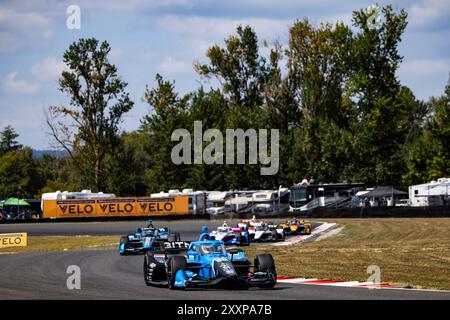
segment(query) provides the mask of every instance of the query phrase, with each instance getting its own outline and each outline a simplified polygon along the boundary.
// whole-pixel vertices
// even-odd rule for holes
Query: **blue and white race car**
[[[126,236],[121,237],[119,247],[119,253],[122,255],[137,254],[141,254],[147,251],[152,250],[159,250],[161,242],[170,241],[179,241],[181,236],[177,233],[171,234],[169,229],[167,227],[155,228],[151,220],[150,220],[146,226],[141,228],[137,228],[135,234],[130,234]]]
[[[143,266],[145,283],[148,285],[167,286],[172,289],[180,289],[198,287],[246,288],[250,287],[273,288],[278,280],[273,257],[269,254],[256,255],[253,266],[243,251],[237,248],[226,248],[223,242],[218,240],[212,240],[207,231],[206,227],[203,227],[203,232],[198,241],[189,243],[185,242],[165,242],[164,247],[159,251],[151,251],[146,253]]]

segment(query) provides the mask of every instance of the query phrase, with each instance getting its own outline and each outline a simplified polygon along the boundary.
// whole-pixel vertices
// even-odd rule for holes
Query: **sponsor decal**
[[[5,234],[0,234],[0,248],[15,247],[22,247],[27,246],[27,233],[7,233]]]
[[[85,217],[139,216],[158,215],[185,215],[189,214],[189,200],[188,196],[175,196],[173,197],[150,198],[148,197],[116,198],[100,199],[82,199],[60,200],[43,200],[44,218],[62,218]]]

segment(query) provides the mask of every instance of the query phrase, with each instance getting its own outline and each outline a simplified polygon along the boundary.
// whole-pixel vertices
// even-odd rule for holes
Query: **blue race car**
[[[119,247],[119,252],[121,255],[138,254],[142,254],[150,250],[159,250],[161,242],[170,241],[179,241],[180,237],[179,233],[171,234],[169,229],[167,227],[157,228],[154,227],[152,222],[150,219],[146,227],[141,228],[137,228],[135,234],[130,234],[126,236],[121,237]]]
[[[208,235],[206,227],[203,227],[203,232],[198,241],[189,243],[185,242],[165,242],[160,251],[150,251],[146,253],[143,266],[144,280],[147,285],[166,286],[172,289],[178,289],[198,287],[245,288],[253,287],[268,288],[273,288],[277,281],[277,275],[273,258],[270,254],[260,254],[255,257],[253,267],[242,250],[235,248],[226,248],[222,241],[214,240]]]

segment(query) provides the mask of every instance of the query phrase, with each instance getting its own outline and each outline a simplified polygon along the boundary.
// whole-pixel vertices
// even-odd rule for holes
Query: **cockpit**
[[[199,254],[203,256],[205,255],[216,254],[226,254],[226,252],[225,248],[223,244],[211,244],[207,243],[209,244],[201,244],[195,245],[190,249],[195,251]]]

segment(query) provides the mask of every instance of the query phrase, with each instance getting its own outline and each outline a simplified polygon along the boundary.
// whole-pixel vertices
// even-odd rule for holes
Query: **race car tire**
[[[255,257],[254,264],[255,268],[255,272],[259,271],[260,272],[266,272],[272,275],[273,277],[273,281],[268,284],[259,286],[262,288],[273,288],[275,285],[277,281],[277,275],[275,265],[273,258],[271,254],[260,254]]]
[[[180,241],[181,237],[180,238],[180,233],[173,233],[175,234],[170,234],[168,238],[168,241],[171,242],[175,242]]]
[[[180,270],[185,270],[186,268],[186,258],[183,256],[174,256],[169,259],[168,264],[167,276],[168,278],[168,284],[170,289],[178,289],[175,285],[176,276],[175,278],[176,273]]]
[[[306,229],[306,235],[310,235],[312,231],[310,226],[307,226]]]
[[[124,244],[126,246],[128,243],[128,236],[122,236],[120,239],[120,245]],[[124,252],[120,252],[120,255],[127,255],[127,253],[125,250]]]
[[[145,255],[143,267],[143,270],[144,280],[147,286],[150,286],[151,284],[151,282],[148,278],[148,257],[149,256]]]
[[[248,246],[250,245],[250,241],[248,237],[242,236],[240,238],[240,245],[243,246]]]

